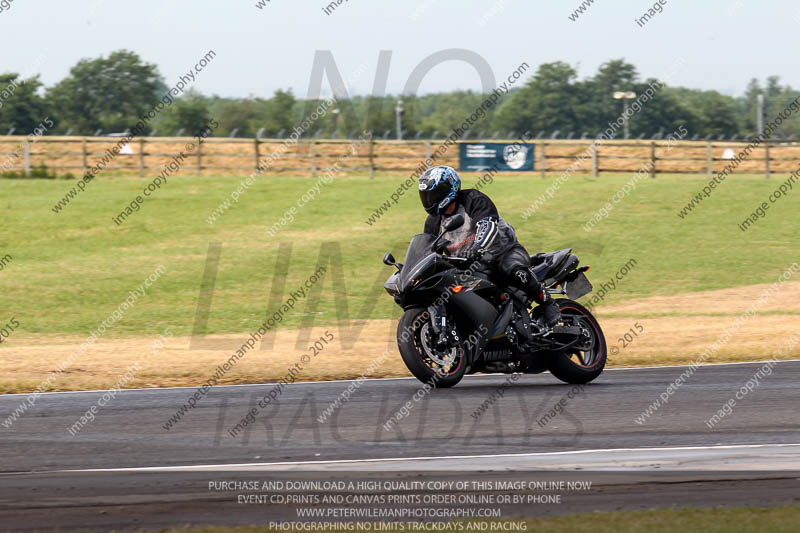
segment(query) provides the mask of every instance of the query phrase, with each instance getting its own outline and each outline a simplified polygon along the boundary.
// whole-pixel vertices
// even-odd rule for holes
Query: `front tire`
[[[590,311],[580,304],[568,299],[556,299],[559,305],[564,323],[568,325],[576,324],[585,329],[587,333],[586,340],[573,347],[553,354],[548,366],[551,373],[560,380],[570,384],[585,384],[591,382],[602,373],[607,359],[607,349],[605,337],[599,324]]]
[[[418,380],[435,388],[448,388],[454,386],[463,378],[467,366],[465,350],[460,344],[448,353],[442,353],[434,348],[433,337],[433,330],[428,312],[424,309],[417,308],[407,310],[400,319],[397,332],[398,346],[403,360],[407,368]]]

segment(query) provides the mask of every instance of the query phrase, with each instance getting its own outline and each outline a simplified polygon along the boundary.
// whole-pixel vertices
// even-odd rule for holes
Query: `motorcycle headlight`
[[[384,287],[388,294],[389,294],[393,296],[399,294],[399,288],[397,284],[397,283],[392,282],[388,282],[384,284]]]

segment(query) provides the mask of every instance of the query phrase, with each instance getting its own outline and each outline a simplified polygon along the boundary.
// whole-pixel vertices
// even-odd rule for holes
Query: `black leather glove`
[[[483,256],[485,252],[478,247],[474,247],[468,252],[467,259],[469,263],[473,263],[480,260]]]

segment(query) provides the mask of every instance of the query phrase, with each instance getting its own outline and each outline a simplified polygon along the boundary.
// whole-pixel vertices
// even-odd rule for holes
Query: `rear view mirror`
[[[393,266],[399,271],[401,270],[403,265],[399,263],[397,263],[395,259],[391,253],[387,252],[383,257],[383,263],[389,266]]]
[[[446,223],[444,227],[444,231],[451,231],[460,227],[464,224],[464,219],[463,215],[458,214],[450,218]]]

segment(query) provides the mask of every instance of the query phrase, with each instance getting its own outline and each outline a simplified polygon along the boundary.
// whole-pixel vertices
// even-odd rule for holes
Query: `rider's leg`
[[[546,292],[541,284],[529,269],[530,261],[530,256],[522,245],[517,244],[499,258],[498,267],[501,274],[512,285],[522,290],[541,307],[545,323],[549,326],[555,325],[561,318],[559,306]]]

